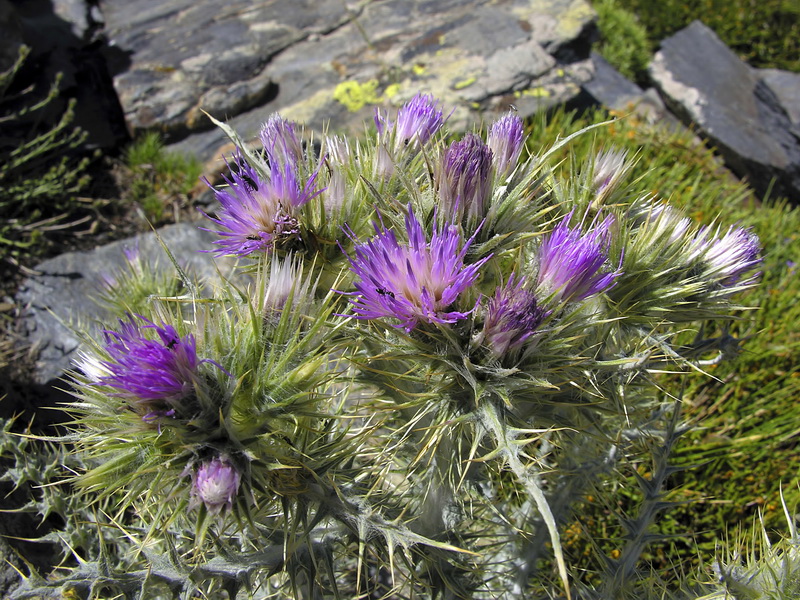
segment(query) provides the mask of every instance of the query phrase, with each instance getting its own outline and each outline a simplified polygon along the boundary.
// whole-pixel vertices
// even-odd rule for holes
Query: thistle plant
[[[548,160],[572,138],[527,157],[522,122],[513,114],[503,115],[484,133],[451,136],[444,111],[431,96],[419,94],[392,115],[377,111],[371,133],[357,142],[330,135],[315,146],[297,123],[270,116],[255,150],[220,122],[237,146],[222,187],[214,188],[221,207],[208,223],[220,236],[206,256],[238,256],[238,269],[222,282],[202,284],[175,264],[180,287],[130,307],[123,289],[144,289],[155,280],[143,264],[110,281],[106,301],[116,316],[97,340],[88,337],[76,369],[70,440],[86,468],[71,483],[139,547],[128,571],[104,574],[103,586],[126,597],[166,597],[219,596],[315,598],[493,598],[598,597],[584,576],[569,564],[561,533],[585,493],[602,489],[627,462],[651,454],[657,472],[643,483],[642,517],[630,519],[621,562],[605,564],[597,593],[636,594],[637,566],[656,514],[669,506],[660,496],[672,470],[667,456],[684,428],[677,405],[655,384],[656,371],[693,369],[729,356],[735,344],[717,325],[735,317],[737,293],[758,283],[759,241],[745,226],[721,231],[692,221],[662,201],[631,196],[623,182],[627,163],[621,154],[602,155],[566,186],[555,179]]]

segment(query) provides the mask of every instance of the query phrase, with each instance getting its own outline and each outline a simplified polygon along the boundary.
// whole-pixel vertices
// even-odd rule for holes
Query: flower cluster
[[[430,94],[416,94],[393,118],[376,110],[374,138],[356,143],[335,135],[326,136],[315,154],[298,125],[275,114],[262,127],[258,152],[242,146],[230,161],[224,187],[213,188],[221,209],[211,218],[218,232],[214,253],[237,256],[234,274],[206,287],[181,270],[182,289],[167,297],[144,285],[135,312],[104,332],[96,353],[83,356],[81,401],[73,404],[76,427],[90,430],[81,449],[100,466],[85,475],[86,489],[111,488],[131,514],[152,514],[170,526],[150,528],[151,535],[174,536],[175,556],[210,558],[220,548],[231,556],[208,567],[223,569],[231,598],[242,591],[232,584],[251,580],[278,596],[296,597],[298,589],[272,589],[271,584],[310,585],[311,595],[336,596],[335,579],[349,576],[362,554],[376,561],[395,550],[407,553],[396,562],[398,589],[353,590],[356,596],[470,596],[477,583],[485,597],[527,596],[514,569],[527,560],[532,574],[549,542],[558,564],[570,549],[560,547],[558,524],[566,522],[575,503],[551,506],[549,498],[578,498],[616,468],[643,444],[628,444],[633,434],[661,435],[666,412],[648,374],[669,367],[702,367],[708,353],[732,348],[731,337],[677,344],[672,329],[676,323],[709,331],[704,322],[729,316],[731,295],[752,284],[760,256],[759,240],[750,229],[698,227],[673,207],[619,189],[628,167],[624,154],[609,150],[587,160],[572,182],[547,164],[554,151],[527,158],[523,120],[515,113],[502,114],[487,131],[447,137],[443,109]],[[465,578],[461,553],[415,551],[422,544],[444,550],[452,539],[464,546],[477,568]],[[504,545],[508,569],[488,549],[511,531],[520,531],[525,543]],[[129,279],[146,277],[147,261],[137,259]],[[128,279],[117,276],[108,286],[127,286]],[[184,516],[180,507],[200,508]]]

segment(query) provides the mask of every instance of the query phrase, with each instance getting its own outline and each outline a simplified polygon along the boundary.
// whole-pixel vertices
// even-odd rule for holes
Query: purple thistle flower
[[[456,221],[460,221],[465,212],[472,229],[484,218],[491,192],[492,150],[475,134],[469,133],[460,141],[453,142],[447,149],[442,159],[438,184],[441,209],[448,215],[457,215]]]
[[[614,220],[612,216],[607,217],[602,223],[591,231],[582,235],[579,228],[572,229],[567,225],[573,213],[569,213],[543,241],[538,252],[539,271],[538,276],[538,288],[543,294],[552,295],[554,302],[578,301],[606,290],[613,286],[621,271],[603,272],[602,268],[607,260],[607,253],[610,242],[609,229]]]
[[[724,236],[717,238],[705,243],[703,258],[707,263],[710,274],[719,279],[722,285],[729,286],[737,284],[743,275],[755,267],[761,262],[760,251],[760,241],[758,237],[750,228],[730,227]],[[699,234],[698,238],[703,238],[706,229]]]
[[[273,161],[270,166],[270,177],[267,181],[260,177],[257,170],[246,162],[243,157],[237,155],[230,179],[226,178],[227,187],[217,190],[209,183],[221,205],[219,218],[208,217],[225,230],[218,232],[223,239],[213,242],[221,247],[215,253],[245,256],[258,251],[269,251],[283,238],[293,235],[299,231],[297,217],[298,209],[320,193],[314,186],[318,171],[311,176],[303,188],[300,187],[293,164],[283,164]]]
[[[487,304],[484,324],[481,340],[491,351],[496,358],[518,350],[538,332],[541,324],[550,312],[538,304],[536,296],[533,291],[525,288],[523,280],[515,281],[513,273],[504,287],[498,286],[494,295]]]
[[[120,320],[120,331],[104,330],[105,347],[110,359],[98,362],[88,361],[87,375],[95,374],[97,378],[96,384],[108,386],[118,390],[111,395],[127,400],[136,411],[144,414],[143,420],[148,421],[161,416],[172,416],[176,405],[182,400],[193,396],[197,378],[197,368],[201,363],[214,361],[198,359],[194,336],[181,337],[173,326],[165,324],[158,326],[143,317],[139,317],[146,325],[142,325],[131,317],[128,321]],[[159,339],[150,339],[144,335],[143,329],[153,329]]]
[[[524,129],[522,119],[514,113],[508,113],[493,123],[487,138],[487,143],[493,155],[495,171],[500,178],[505,177],[515,168],[523,147],[524,135]]]
[[[437,108],[438,102],[431,95],[418,93],[408,102],[399,109],[395,126],[395,147],[398,149],[416,142],[420,145],[424,145],[441,127],[444,123],[443,112]]]
[[[202,502],[211,514],[217,514],[224,508],[230,509],[239,489],[241,477],[239,472],[225,457],[216,457],[210,461],[204,462],[197,470],[193,478],[192,499],[191,506],[197,506]]]
[[[283,118],[275,112],[262,127],[260,134],[260,139],[271,164],[278,163],[282,165],[291,165],[296,166],[303,156],[302,147],[295,133],[296,123]]]
[[[486,257],[474,264],[465,266],[464,257],[473,237],[463,243],[457,227],[448,224],[434,231],[429,242],[410,206],[405,221],[409,243],[400,245],[393,231],[382,231],[375,225],[377,235],[365,243],[356,245],[354,258],[350,258],[351,269],[359,278],[355,285],[357,291],[348,295],[354,296],[352,303],[358,319],[398,318],[400,322],[399,326],[410,332],[419,322],[446,324],[463,319],[471,312],[447,311],[459,295],[477,280],[480,267],[491,257]]]

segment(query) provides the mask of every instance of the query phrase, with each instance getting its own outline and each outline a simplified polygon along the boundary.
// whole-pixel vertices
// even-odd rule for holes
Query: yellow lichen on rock
[[[357,112],[366,105],[379,104],[386,100],[387,94],[378,96],[377,91],[379,83],[377,79],[372,79],[362,83],[352,80],[343,82],[337,85],[333,94],[333,98],[342,104],[351,112]],[[396,94],[396,87],[394,91]]]

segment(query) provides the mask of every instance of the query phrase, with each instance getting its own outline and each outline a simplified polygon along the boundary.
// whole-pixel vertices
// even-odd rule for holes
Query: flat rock
[[[597,52],[591,52],[591,58],[594,69],[594,75],[590,81],[583,85],[583,89],[592,97],[595,102],[613,110],[624,110],[631,104],[638,100],[644,92],[637,84],[628,79],[617,70]]]
[[[709,139],[737,175],[747,178],[760,193],[767,191],[774,177],[777,183],[777,191],[800,199],[800,145],[796,136],[791,133],[792,123],[774,92],[762,80],[757,72],[742,61],[720,41],[713,31],[697,21],[663,42],[650,67],[650,74],[671,109],[685,122],[694,124],[701,135]]]
[[[324,0],[288,2],[276,0],[232,0],[223,6],[208,0],[102,0],[107,35],[118,56],[114,81],[130,130],[157,129],[165,132],[177,150],[192,152],[205,161],[217,155],[226,142],[202,111],[226,120],[245,137],[253,137],[272,111],[305,123],[318,132],[328,127],[341,132],[359,132],[375,106],[398,106],[419,91],[434,93],[453,114],[450,123],[453,128],[475,120],[471,110],[506,110],[511,102],[527,114],[566,100],[577,94],[590,66],[585,62],[596,16],[586,0],[375,0],[348,6],[341,0]]]
[[[124,249],[138,247],[142,259],[163,269],[174,269],[155,234],[151,232],[126,240],[114,242],[91,251],[66,253],[42,263],[33,269],[38,273],[23,283],[16,299],[25,308],[24,327],[28,342],[39,352],[33,381],[41,386],[60,378],[69,369],[80,343],[79,337],[72,329],[71,325],[94,326],[105,314],[104,310],[91,299],[97,295],[105,278],[124,268],[126,264]],[[158,234],[181,266],[191,273],[201,278],[213,278],[217,276],[214,264],[220,265],[223,272],[230,269],[229,263],[212,260],[210,255],[200,251],[211,248],[211,242],[216,238],[215,234],[198,229],[196,225],[184,223],[163,227]]]
[[[763,82],[775,96],[782,109],[784,110],[791,122],[795,127],[800,126],[800,73],[796,73],[777,69],[761,69],[757,72]]]

